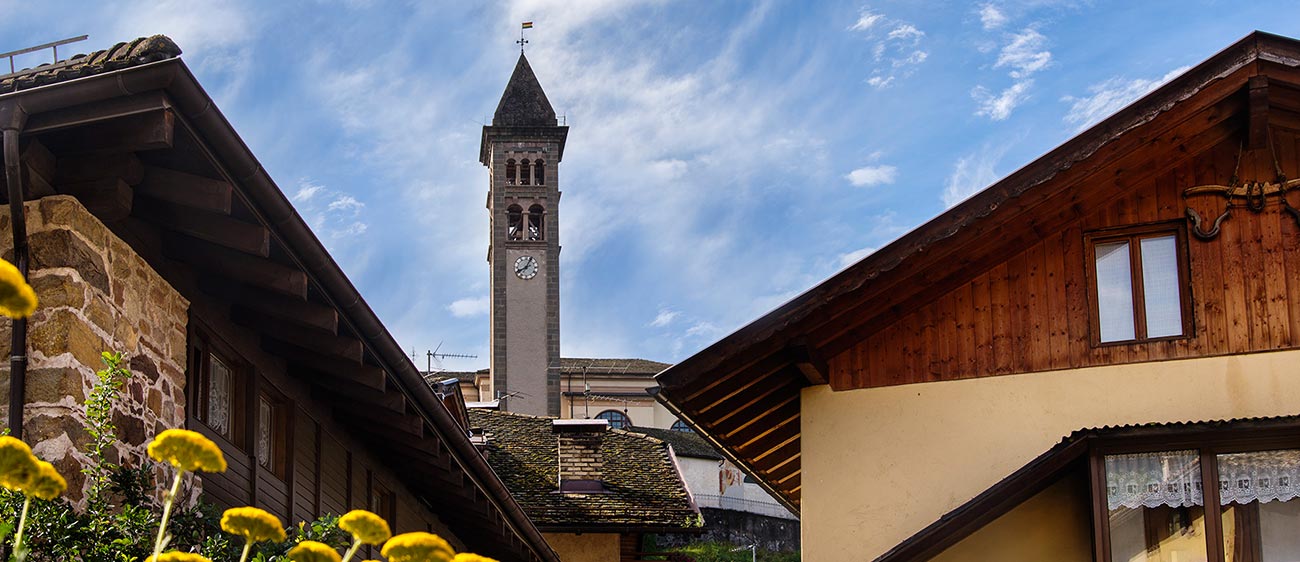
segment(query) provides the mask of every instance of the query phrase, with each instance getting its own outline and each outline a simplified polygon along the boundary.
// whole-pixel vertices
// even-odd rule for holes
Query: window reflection
[[[1105,456],[1105,465],[1112,562],[1205,562],[1208,558],[1205,536],[1204,504],[1198,451],[1193,450]]]
[[[1218,455],[1219,491],[1222,514],[1225,562],[1279,562],[1300,560],[1300,489],[1300,450],[1278,450]]]

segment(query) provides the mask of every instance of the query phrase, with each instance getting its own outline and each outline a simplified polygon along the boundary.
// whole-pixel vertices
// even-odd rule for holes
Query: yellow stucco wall
[[[1080,470],[1046,489],[933,558],[931,562],[986,562],[992,560],[1000,562],[1092,562],[1092,549],[1089,508],[1090,503],[1086,473]]]
[[[1099,426],[1155,422],[1177,422],[1300,414],[1300,351],[1280,352],[1093,368],[836,392],[824,384],[802,391],[802,523],[804,561],[871,560],[1013,472],[1075,430]]]
[[[543,533],[544,537],[559,557],[562,562],[617,562],[620,557],[620,535],[615,533],[586,533],[582,534],[560,533]]]

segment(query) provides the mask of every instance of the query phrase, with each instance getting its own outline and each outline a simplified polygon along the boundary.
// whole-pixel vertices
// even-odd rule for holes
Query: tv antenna
[[[59,46],[86,40],[88,35],[69,38],[4,53],[0,53],[0,58],[8,57],[10,66],[10,73],[0,76],[0,80],[35,71],[44,72],[59,69],[76,63],[72,60],[60,62],[58,56],[57,50]],[[51,64],[28,70],[18,71],[15,65],[14,56],[40,51],[45,49],[52,49],[53,53]]]
[[[468,354],[440,353],[439,351],[443,343],[441,340],[438,345],[432,350],[426,350],[426,375],[431,375],[436,372],[441,372],[445,370],[442,364],[442,359],[453,358],[476,359],[477,355]],[[436,362],[437,368],[435,372],[434,366]]]

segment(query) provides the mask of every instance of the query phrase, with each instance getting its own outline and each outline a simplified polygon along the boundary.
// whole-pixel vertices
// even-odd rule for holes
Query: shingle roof
[[[556,114],[543,91],[524,54],[522,52],[493,117],[492,126],[496,127],[507,126],[556,126]]]
[[[487,430],[488,444],[487,460],[532,521],[541,529],[590,530],[626,528],[631,529],[686,530],[700,527],[701,521],[663,441],[640,434],[613,429],[606,432],[600,449],[604,464],[604,485],[609,494],[558,494],[558,469],[557,440],[552,431],[552,418],[483,410],[470,410],[471,425]]]
[[[180,55],[182,51],[171,39],[163,35],[155,35],[117,44],[110,48],[93,52],[88,55],[78,54],[65,60],[72,63],[62,67],[55,63],[42,64],[34,68],[24,69],[23,73],[0,81],[0,93],[6,93],[79,78],[176,57]]]
[[[561,358],[561,372],[565,374],[582,374],[585,368],[587,374],[592,375],[610,374],[627,375],[641,375],[652,376],[671,366],[671,364],[636,358]]]
[[[659,428],[645,427],[629,427],[627,431],[641,433],[659,439],[668,443],[672,446],[676,455],[680,457],[687,457],[720,460],[724,458],[719,452],[705,441],[701,436],[694,432],[685,432]]]

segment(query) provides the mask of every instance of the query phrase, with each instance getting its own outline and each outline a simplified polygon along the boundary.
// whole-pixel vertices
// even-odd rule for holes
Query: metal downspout
[[[27,279],[28,267],[28,240],[26,228],[19,148],[19,135],[26,122],[27,114],[15,101],[0,107],[0,125],[3,129],[3,151],[5,178],[7,184],[13,241],[13,259],[23,278]],[[27,344],[27,319],[12,319],[10,370],[9,423],[10,434],[21,439],[23,432],[26,372],[28,361],[26,352]]]

